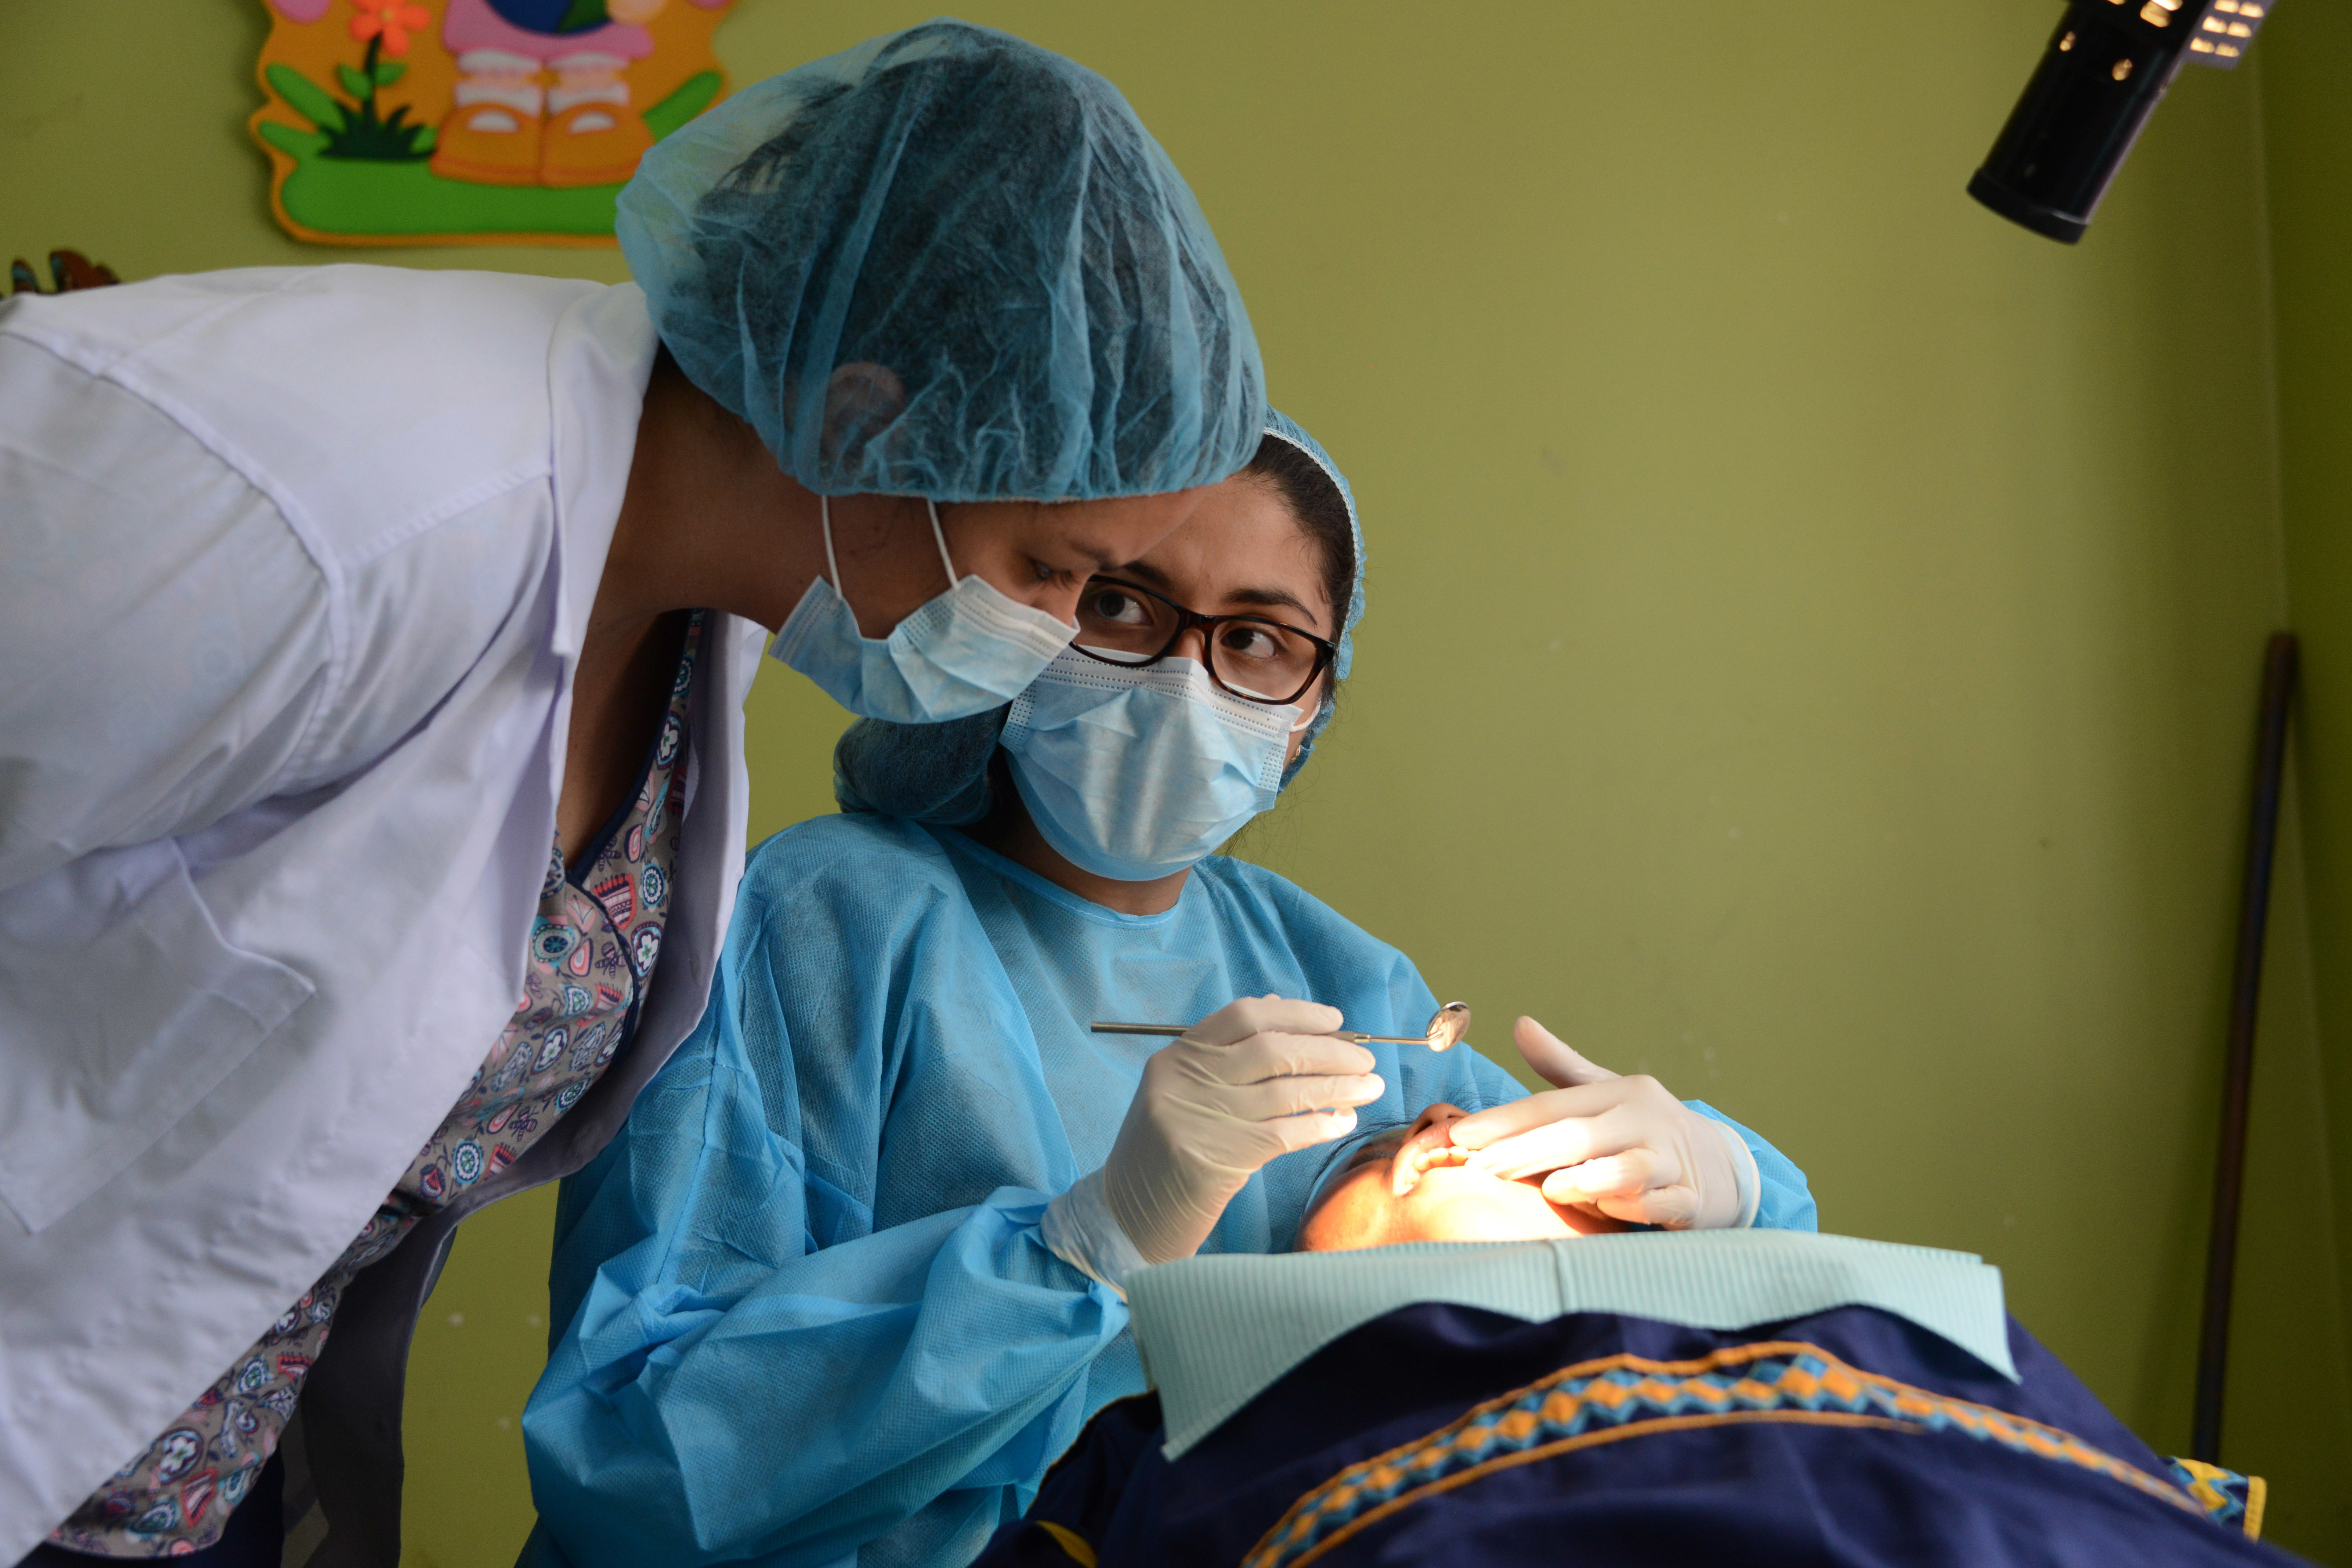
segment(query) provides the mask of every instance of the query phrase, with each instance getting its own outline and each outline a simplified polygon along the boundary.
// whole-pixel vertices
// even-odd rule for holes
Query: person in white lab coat
[[[465,1214],[583,1164],[700,1014],[735,892],[747,820],[740,706],[762,642],[856,712],[914,722],[1000,705],[1061,650],[1088,574],[1141,555],[1254,452],[1265,417],[1263,374],[1239,293],[1182,180],[1108,82],[1004,34],[934,22],[751,87],[656,148],[622,197],[620,233],[636,286],[348,267],[202,274],[0,306],[0,1563],[175,1555],[201,1563],[278,1563],[285,1517],[315,1495],[330,1531],[314,1563],[397,1563],[401,1380],[413,1319]]]

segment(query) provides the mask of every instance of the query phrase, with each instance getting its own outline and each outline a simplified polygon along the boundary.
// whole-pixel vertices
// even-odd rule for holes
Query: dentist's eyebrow
[[[1316,614],[1308,605],[1289,592],[1277,588],[1240,588],[1228,593],[1225,597],[1227,603],[1264,607],[1286,607],[1297,611],[1312,624],[1316,621]]]
[[[1317,624],[1317,613],[1296,595],[1281,588],[1244,587],[1228,591],[1223,596],[1223,603],[1259,608],[1288,608],[1306,617],[1310,626]],[[1148,563],[1139,561],[1108,569],[1112,574],[1127,577],[1168,595],[1171,598],[1178,597],[1171,580],[1164,572]]]
[[[1117,575],[1135,579],[1146,585],[1168,592],[1172,588],[1171,580],[1164,572],[1146,562],[1136,561],[1118,565],[1107,567],[1106,570]]]

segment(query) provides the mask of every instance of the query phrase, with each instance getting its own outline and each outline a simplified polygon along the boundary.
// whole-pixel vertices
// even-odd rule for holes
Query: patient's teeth
[[[1465,1165],[1470,1162],[1470,1152],[1454,1146],[1449,1142],[1434,1142],[1446,1137],[1445,1128],[1439,1127],[1425,1130],[1414,1142],[1407,1145],[1398,1162],[1394,1188],[1395,1195],[1403,1196],[1412,1191],[1423,1174],[1434,1168]]]

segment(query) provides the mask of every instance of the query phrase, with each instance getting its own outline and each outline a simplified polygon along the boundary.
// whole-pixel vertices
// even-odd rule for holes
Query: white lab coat
[[[617,517],[656,340],[638,289],[500,275],[336,267],[213,273],[0,305],[0,1563],[12,1563],[152,1438],[340,1255],[451,1107],[515,1008],[551,837],[576,655]],[[610,1135],[637,1088],[698,1018],[734,896],[747,818],[740,705],[758,661],[760,628],[723,616],[712,624],[694,713],[677,902],[633,1049],[499,1186],[505,1191],[578,1167]]]

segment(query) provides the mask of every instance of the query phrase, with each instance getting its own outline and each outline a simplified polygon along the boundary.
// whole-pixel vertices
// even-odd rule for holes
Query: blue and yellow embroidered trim
[[[1045,1532],[1078,1568],[1097,1568],[1098,1558],[1092,1545],[1072,1530],[1052,1521],[1039,1521],[1033,1522]]]
[[[1377,1520],[1498,1469],[1626,1438],[1729,1422],[1761,1421],[1864,1426],[1915,1433],[1950,1432],[2090,1469],[2193,1514],[2209,1511],[2184,1491],[2059,1429],[1983,1405],[1955,1399],[1859,1370],[1816,1345],[1771,1341],[1727,1348],[1701,1359],[1667,1363],[1625,1353],[1568,1366],[1528,1386],[1484,1403],[1435,1432],[1349,1468],[1300,1498],[1244,1559],[1244,1568],[1301,1568]]]
[[[2168,1460],[2179,1483],[2214,1522],[2241,1531],[2248,1539],[2259,1539],[2266,1496],[2266,1483],[2262,1477],[2249,1476],[2198,1460],[2174,1458]]]

